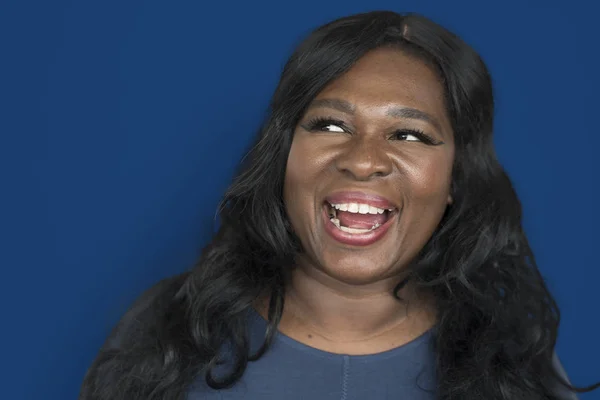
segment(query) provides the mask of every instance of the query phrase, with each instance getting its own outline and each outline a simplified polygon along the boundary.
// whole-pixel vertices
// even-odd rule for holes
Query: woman
[[[508,178],[496,159],[492,142],[493,99],[490,76],[480,57],[458,37],[423,17],[385,12],[374,12],[338,19],[314,31],[297,49],[285,67],[271,104],[271,114],[220,207],[221,227],[192,271],[162,282],[148,291],[129,311],[104,346],[85,378],[80,399],[401,399],[567,399],[600,386],[577,389],[569,384],[554,354],[560,311],[541,277],[521,225],[521,206]]]

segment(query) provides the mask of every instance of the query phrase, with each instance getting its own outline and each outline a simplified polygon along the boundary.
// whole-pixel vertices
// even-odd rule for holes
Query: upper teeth
[[[353,203],[341,203],[339,204],[331,204],[332,207],[338,210],[342,211],[346,211],[351,213],[370,214],[382,214],[387,210],[367,205],[369,204]],[[388,209],[389,212],[393,209]]]

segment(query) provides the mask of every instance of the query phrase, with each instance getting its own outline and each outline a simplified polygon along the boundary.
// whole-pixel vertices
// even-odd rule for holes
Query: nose
[[[356,138],[346,145],[348,146],[338,157],[336,161],[336,166],[339,171],[350,176],[354,179],[362,181],[369,180],[375,177],[383,177],[392,173],[393,167],[392,161],[386,153],[384,149],[385,143],[380,143],[378,139],[374,138],[366,138]]]

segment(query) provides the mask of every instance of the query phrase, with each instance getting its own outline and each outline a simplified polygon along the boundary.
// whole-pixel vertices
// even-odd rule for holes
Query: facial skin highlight
[[[445,105],[442,85],[434,70],[420,60],[395,49],[383,48],[368,53],[345,74],[333,82],[317,95],[297,125],[287,164],[284,191],[284,198],[290,221],[306,252],[298,258],[298,268],[314,269],[340,283],[354,285],[365,285],[389,280],[391,288],[404,269],[428,241],[440,222],[446,208],[451,202],[450,191],[454,149],[453,133]],[[322,214],[325,197],[340,190],[359,191],[384,197],[398,208],[396,219],[383,238],[368,246],[351,246],[338,242],[325,232]]]

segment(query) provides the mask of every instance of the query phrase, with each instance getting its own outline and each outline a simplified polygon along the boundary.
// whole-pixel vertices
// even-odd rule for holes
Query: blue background
[[[75,399],[84,374],[109,331],[134,299],[156,281],[189,268],[211,236],[216,205],[261,121],[282,66],[295,44],[314,27],[340,16],[375,9],[420,12],[456,32],[481,53],[493,73],[497,97],[496,145],[501,159],[512,178],[524,205],[525,225],[541,269],[564,312],[557,350],[573,382],[582,385],[600,380],[599,266],[596,255],[600,214],[598,210],[599,86],[598,35],[592,2],[504,1],[324,1],[284,2],[118,1],[3,1],[0,7],[0,142],[2,250],[0,254],[3,351],[3,399]],[[580,399],[600,399],[598,391]]]

